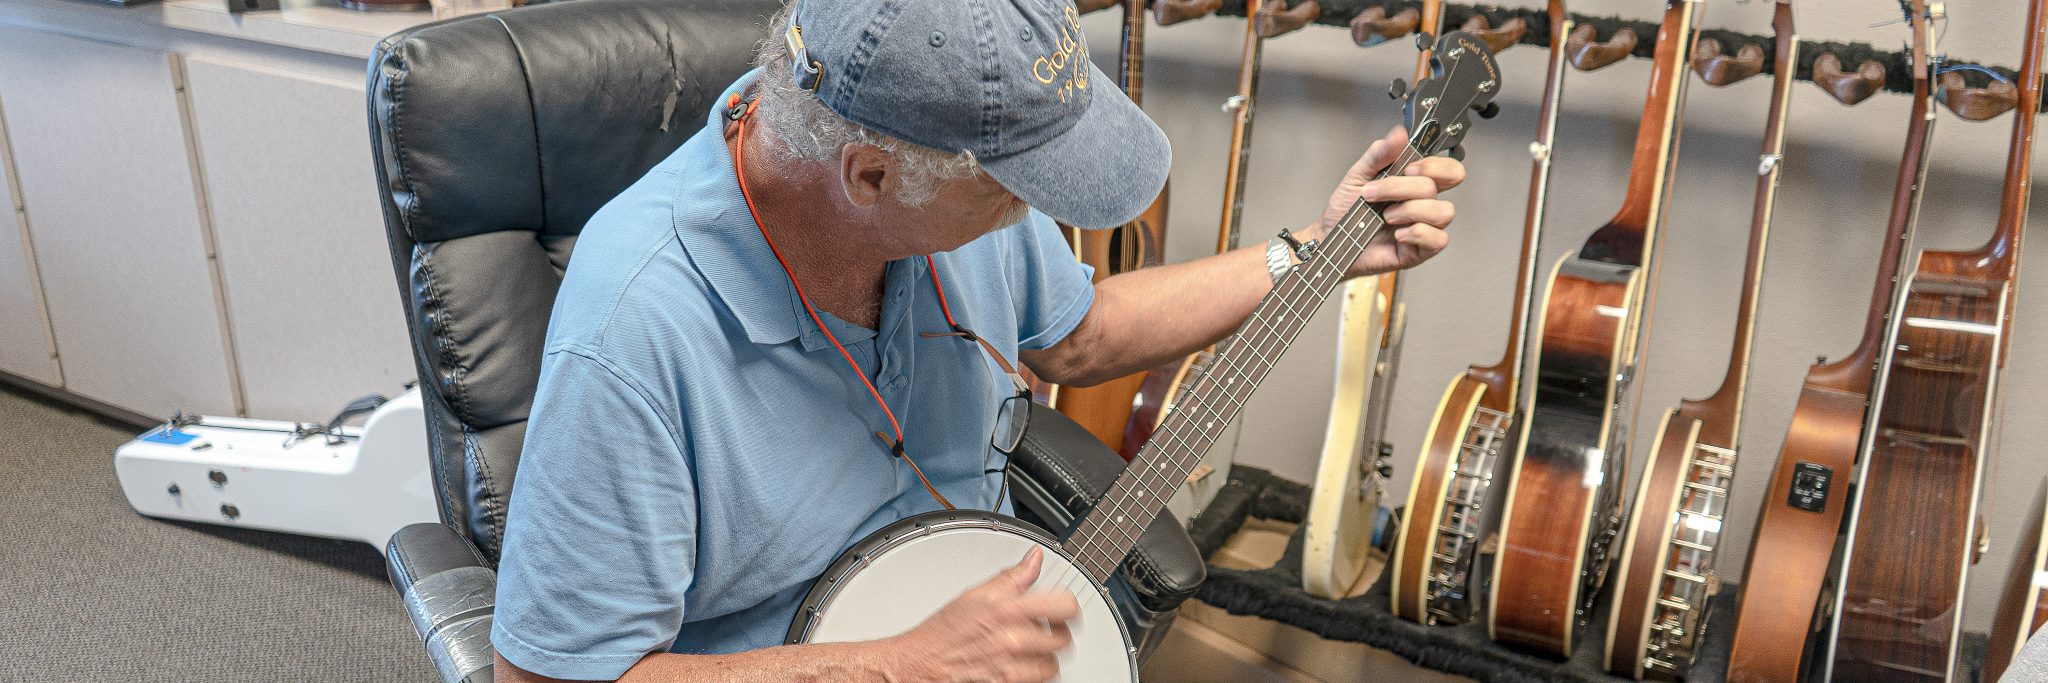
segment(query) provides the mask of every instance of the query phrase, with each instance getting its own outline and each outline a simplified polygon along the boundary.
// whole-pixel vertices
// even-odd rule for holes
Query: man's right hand
[[[1043,549],[1033,548],[1021,562],[964,593],[914,629],[886,641],[891,654],[912,671],[911,682],[954,683],[965,681],[1004,683],[1039,683],[1058,675],[1057,653],[1073,642],[1066,622],[1079,615],[1078,601],[1065,591],[1029,591],[1041,572]]]

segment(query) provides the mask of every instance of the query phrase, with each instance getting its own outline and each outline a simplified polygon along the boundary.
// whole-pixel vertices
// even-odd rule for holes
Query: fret
[[[1359,200],[1350,209],[1307,258],[1270,290],[1239,330],[1219,344],[1211,361],[1191,372],[1186,386],[1160,427],[1126,471],[1068,537],[1066,546],[1093,580],[1106,581],[1168,499],[1246,405],[1247,396],[1264,379],[1336,285],[1385,225],[1379,207]],[[1424,155],[1408,147],[1389,168],[1402,169]]]

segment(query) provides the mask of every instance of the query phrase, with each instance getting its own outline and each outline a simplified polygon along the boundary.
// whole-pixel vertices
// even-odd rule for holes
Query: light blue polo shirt
[[[780,644],[803,595],[842,550],[889,523],[939,506],[873,433],[891,431],[883,414],[806,312],[752,220],[737,186],[718,106],[700,132],[596,214],[583,231],[557,297],[505,534],[492,639],[497,651],[521,668],[555,678],[612,679],[650,652],[727,653]],[[901,420],[909,451],[940,491],[957,505],[986,508],[996,502],[1004,458],[989,446],[997,402],[1015,389],[975,343],[957,337],[923,338],[918,333],[947,331],[924,259],[914,257],[887,266],[878,331],[861,328],[819,311]],[[1077,263],[1052,220],[1034,211],[1028,220],[934,257],[955,319],[991,341],[1013,363],[1019,350],[1051,347],[1074,329],[1094,299],[1089,269]]]

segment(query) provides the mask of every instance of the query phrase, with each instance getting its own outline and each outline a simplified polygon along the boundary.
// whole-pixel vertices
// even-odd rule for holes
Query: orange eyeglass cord
[[[728,101],[729,118],[734,121],[732,155],[738,184],[750,214],[796,292],[807,313],[851,368],[856,376],[885,415],[895,435],[893,442],[883,433],[875,432],[876,437],[887,444],[892,454],[908,463],[927,492],[947,510],[958,509],[935,488],[905,448],[902,429],[896,416],[861,367],[823,321],[791,269],[786,259],[762,223],[745,180],[744,159],[745,124],[759,104],[759,100],[747,100],[741,110],[742,100],[738,93],[733,93]],[[926,259],[930,270],[939,305],[948,324],[957,333],[972,334],[955,322],[939,281],[938,270],[930,255]]]

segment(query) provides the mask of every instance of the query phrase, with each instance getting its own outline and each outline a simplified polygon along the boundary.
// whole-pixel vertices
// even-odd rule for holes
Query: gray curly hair
[[[795,5],[791,1],[771,18],[769,36],[761,45],[754,64],[765,71],[755,87],[760,105],[753,116],[785,143],[777,149],[789,161],[823,161],[835,159],[844,145],[857,143],[876,147],[896,158],[901,175],[897,199],[910,207],[922,206],[935,197],[941,184],[971,177],[981,170],[971,151],[951,153],[890,137],[844,118],[824,105],[813,93],[798,87],[791,71],[791,57],[783,37],[787,31]]]

